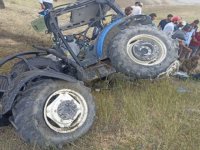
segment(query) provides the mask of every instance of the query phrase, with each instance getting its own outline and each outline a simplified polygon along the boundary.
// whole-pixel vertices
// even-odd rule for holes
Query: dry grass
[[[152,150],[156,149],[163,150],[200,150],[200,124],[200,107],[199,96],[200,86],[198,82],[190,81],[183,82],[181,81],[168,80],[148,81],[140,81],[132,83],[126,81],[121,78],[117,78],[118,81],[107,90],[104,89],[99,92],[92,91],[94,96],[95,96],[97,108],[97,118],[94,127],[87,135],[75,142],[64,147],[64,149],[79,150],[111,150],[109,149],[122,150],[134,149],[137,150]],[[9,54],[28,49],[30,49],[32,44],[46,45],[50,45],[50,36],[40,33],[35,33],[30,26],[30,22],[37,17],[37,13],[39,10],[39,4],[34,1],[24,0],[7,0],[6,2],[7,10],[0,10],[0,44],[1,58]],[[186,20],[191,21],[195,19],[200,12],[200,6],[146,6],[144,9],[145,13],[155,12],[159,15],[158,19],[164,18],[169,13],[180,15]],[[0,128],[0,149],[5,150],[17,150],[40,149],[36,147],[28,145],[21,140],[12,127]],[[187,91],[183,93],[178,92],[182,86]],[[101,87],[107,87],[107,82],[101,82]],[[9,68],[6,65],[4,69]],[[63,0],[59,3],[65,2]]]
[[[160,21],[161,19],[166,18],[167,15],[171,13],[171,14],[176,15],[177,15],[181,16],[183,20],[188,21],[186,22],[191,23],[193,20],[198,19],[199,19],[197,14],[199,14],[200,12],[200,5],[182,5],[178,6],[174,5],[160,5],[155,6],[147,6],[144,8],[144,12],[147,14],[155,12],[156,14],[157,12],[157,17],[158,15],[156,22]]]

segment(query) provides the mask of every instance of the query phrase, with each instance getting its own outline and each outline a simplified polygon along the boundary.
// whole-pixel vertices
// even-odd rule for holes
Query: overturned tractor
[[[113,0],[83,0],[72,4],[68,4],[57,7],[47,13],[45,17],[45,22],[49,33],[54,35],[52,48],[46,48],[35,46],[35,50],[15,54],[7,57],[0,61],[0,67],[12,59],[19,59],[18,63],[14,64],[7,76],[1,76],[0,81],[0,97],[2,108],[2,119],[6,123],[12,123],[16,130],[23,139],[28,142],[37,144],[44,147],[52,146],[59,147],[67,143],[75,140],[85,134],[91,127],[95,119],[95,104],[89,88],[84,85],[84,82],[90,82],[94,80],[103,78],[116,72],[120,72],[134,79],[153,79],[166,72],[178,57],[176,45],[166,34],[152,27],[152,23],[150,17],[145,15],[131,16],[126,17],[123,12]],[[66,34],[66,31],[85,26],[85,30],[75,34]],[[63,14],[67,16],[65,24],[61,24]],[[105,19],[109,17],[113,19],[108,23],[104,23]]]

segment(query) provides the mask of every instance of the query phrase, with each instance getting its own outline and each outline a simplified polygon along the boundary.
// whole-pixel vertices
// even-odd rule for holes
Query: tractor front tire
[[[53,147],[58,148],[62,147],[65,144],[71,142],[75,140],[86,133],[91,127],[94,121],[95,117],[95,104],[92,96],[88,88],[83,85],[79,82],[73,83],[63,81],[46,79],[46,80],[36,82],[34,85],[22,93],[22,95],[18,97],[12,110],[13,114],[13,123],[19,135],[27,142],[38,145],[43,148]]]
[[[129,27],[129,28],[123,30],[115,37],[110,45],[109,57],[110,57],[112,65],[115,67],[118,72],[121,72],[132,78],[137,79],[150,79],[155,78],[159,75],[167,70],[171,64],[172,64],[177,60],[178,56],[178,51],[177,44],[169,37],[165,33],[154,28],[149,26],[144,26],[140,25],[140,26]]]

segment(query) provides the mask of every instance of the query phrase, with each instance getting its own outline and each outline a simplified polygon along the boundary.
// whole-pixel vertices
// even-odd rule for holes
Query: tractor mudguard
[[[25,72],[17,77],[14,81],[10,84],[8,89],[4,94],[1,101],[2,105],[2,114],[5,114],[9,112],[12,108],[14,102],[21,89],[23,88],[25,84],[37,78],[49,78],[58,79],[70,82],[77,82],[77,80],[72,77],[68,75],[66,75],[62,73],[53,71],[54,70],[33,70],[31,71]]]
[[[24,56],[24,55],[28,56],[26,55],[43,55],[47,53],[44,51],[24,51],[26,52],[22,52],[10,55],[1,60],[0,61],[0,68],[2,66],[9,61],[16,58],[20,58]]]
[[[135,16],[130,16],[118,19],[114,21],[105,27],[98,37],[96,45],[96,49],[97,55],[100,60],[108,58],[108,52],[109,54],[108,47],[113,38],[122,30],[127,28],[131,26],[144,25],[148,25],[152,24],[152,22],[150,16],[142,15],[137,15]]]
[[[103,56],[105,56],[104,53],[104,46],[108,44],[104,42],[106,42],[106,38],[107,38],[109,33],[111,33],[111,31],[115,28],[117,28],[115,27],[124,21],[121,19],[117,19],[119,20],[116,20],[104,28],[104,29],[100,34],[98,37],[97,43],[96,46],[97,54],[98,58],[101,58],[103,54]],[[110,35],[109,37],[111,37]]]

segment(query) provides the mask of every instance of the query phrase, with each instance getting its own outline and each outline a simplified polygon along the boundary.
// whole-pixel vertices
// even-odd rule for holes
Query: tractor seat
[[[70,17],[70,21],[65,24],[61,26],[60,27],[61,30],[67,30],[73,28],[82,26],[90,23],[94,21],[98,18],[100,17],[100,5],[95,2],[91,2],[93,3],[90,3],[86,5],[79,7],[71,11]]]

